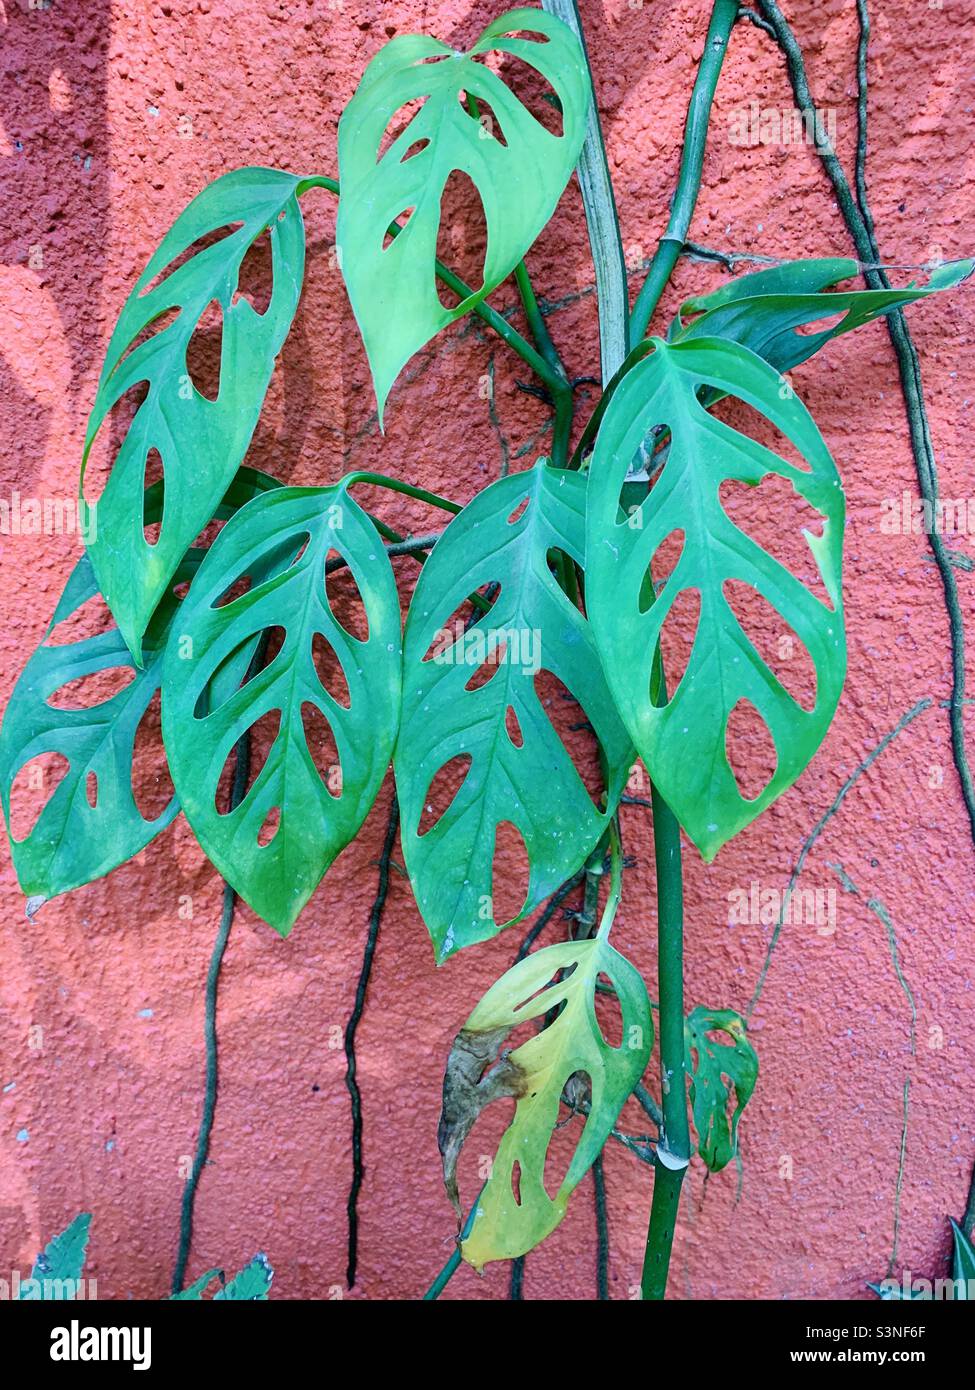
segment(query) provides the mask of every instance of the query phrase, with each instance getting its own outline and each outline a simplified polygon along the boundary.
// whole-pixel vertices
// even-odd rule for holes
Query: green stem
[[[473,307],[473,313],[489,326],[528,365],[550,390],[554,399],[560,383],[559,378],[542,355],[494,309],[482,301]],[[435,266],[436,277],[462,300],[470,298],[475,291],[437,259]],[[299,182],[297,190],[299,198],[311,188],[320,187],[340,197],[340,186],[337,180],[325,175],[306,177]],[[404,229],[394,222],[386,230],[393,239]]]
[[[358,483],[375,485],[418,499],[443,510],[456,514],[462,510],[462,505],[445,498],[440,495],[415,486],[398,479],[379,473],[367,471],[356,471],[346,476],[343,482],[348,487]]]
[[[626,356],[628,299],[626,269],[618,216],[599,117],[591,66],[576,0],[542,0],[543,9],[559,18],[575,32],[583,48],[593,94],[587,118],[586,135],[578,166],[578,173],[594,265],[599,311],[602,381],[608,383]]]
[[[552,462],[557,467],[566,467],[574,414],[574,400],[572,387],[567,377],[562,361],[549,332],[545,318],[539,306],[525,265],[522,260],[515,269],[515,277],[525,314],[536,345],[561,385],[549,387],[554,409],[553,429]]]
[[[681,1188],[691,1151],[687,1109],[684,1057],[683,940],[683,899],[680,830],[677,820],[655,787],[651,788],[658,905],[658,957],[659,1035],[662,1087],[662,1129],[657,1149],[652,1202],[642,1280],[643,1300],[663,1300],[665,1295]]]
[[[461,1244],[463,1240],[470,1232],[484,1188],[482,1188],[472,1207],[451,1255],[424,1295],[422,1301],[429,1301],[436,1300],[462,1262],[461,1249]]]
[[[659,241],[646,277],[631,314],[628,341],[631,347],[643,338],[665,287],[676,264],[688,235],[701,184],[703,161],[711,107],[728,44],[729,35],[738,15],[738,0],[715,0],[702,57],[688,107],[678,182],[666,231]]]

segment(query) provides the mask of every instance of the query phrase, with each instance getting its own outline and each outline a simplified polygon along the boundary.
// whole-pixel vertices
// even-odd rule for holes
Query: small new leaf
[[[481,1000],[456,1038],[447,1064],[439,1136],[446,1188],[461,1221],[455,1169],[463,1144],[484,1107],[495,1099],[511,1097],[516,1101],[514,1117],[504,1133],[460,1253],[478,1270],[490,1260],[515,1258],[533,1249],[560,1223],[572,1192],[602,1150],[622,1107],[645,1070],[652,1046],[653,1026],[646,989],[638,971],[605,940],[589,939],[548,947],[526,957],[499,979]],[[590,1093],[586,1118],[564,1177],[553,1192],[545,1184],[546,1157],[564,1104],[574,1109],[587,1081]],[[622,1014],[622,1034],[619,1046],[611,1046],[601,1033],[596,1004],[599,975],[608,978]],[[543,1017],[542,1029],[512,1051],[501,1050],[505,1039],[518,1024]]]
[[[698,1135],[698,1152],[710,1171],[719,1172],[737,1154],[737,1134],[740,1117],[756,1085],[758,1074],[758,1056],[747,1038],[745,1020],[733,1010],[711,1010],[698,1006],[685,1020],[685,1068],[691,1079],[690,1094],[694,1122]],[[735,1108],[729,1120],[729,1086],[733,1083],[736,1100]],[[721,1032],[731,1039],[731,1045],[715,1041],[709,1036],[713,1032]]]
[[[510,274],[549,220],[574,168],[584,141],[590,89],[584,54],[574,33],[558,19],[539,9],[516,9],[491,23],[466,55],[430,37],[399,34],[374,57],[339,122],[338,153],[341,191],[336,234],[346,286],[364,341],[377,394],[380,422],[389,390],[405,363],[441,329],[472,309]],[[454,170],[470,177],[483,202],[488,237],[482,283],[461,304],[446,309],[437,293],[435,266],[443,189]],[[517,57],[534,68],[556,93],[563,123],[561,136],[548,132],[482,58]],[[380,159],[382,137],[401,109],[418,100],[424,103]],[[402,232],[386,244],[389,225],[409,211]],[[479,104],[473,115],[467,102]]]
[[[932,272],[926,286],[912,284],[903,289],[822,292],[833,285],[858,273],[858,262],[847,257],[796,261],[738,277],[710,294],[685,300],[668,332],[668,341],[719,337],[731,339],[751,349],[783,374],[806,360],[829,341],[897,309],[960,283],[975,271],[975,259],[947,263]],[[821,321],[825,324],[817,331],[808,327]],[[837,322],[826,322],[842,315]]]

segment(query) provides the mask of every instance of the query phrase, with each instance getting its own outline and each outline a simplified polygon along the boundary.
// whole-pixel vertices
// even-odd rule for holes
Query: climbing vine
[[[460,1264],[511,1260],[511,1298],[522,1298],[525,1258],[555,1229],[591,1171],[596,1233],[596,1297],[608,1298],[609,1230],[602,1150],[616,1142],[653,1171],[642,1297],[665,1297],[682,1180],[694,1157],[711,1173],[739,1160],[738,1125],[760,1078],[748,1024],[785,919],[781,912],[748,1013],[684,999],[682,833],[708,863],[798,779],[828,733],[846,673],[842,559],[846,501],[827,441],[787,375],[838,336],[884,316],[897,357],[921,496],[936,507],[938,478],[915,348],[902,309],[965,280],[972,260],[927,267],[927,280],[894,289],[881,257],[867,187],[867,2],[858,0],[858,141],[851,185],[810,91],[801,50],[777,3],[715,0],[689,105],[680,170],[668,222],[633,298],[581,22],[575,0],[549,0],[496,18],[465,54],[429,36],[397,35],[374,55],[339,123],[338,173],[231,170],[197,195],[165,235],[126,300],[109,344],[83,449],[82,481],[125,401],[132,409],[98,501],[99,524],[11,698],[0,734],[0,789],[9,830],[13,783],[33,761],[57,752],[69,767],[28,834],[10,838],[14,863],[32,907],[112,871],[182,814],[227,887],[206,983],[206,1086],[197,1147],[183,1199],[172,1295],[185,1298],[194,1204],[207,1156],[218,1093],[217,984],[238,897],[286,937],[339,854],[358,834],[392,766],[395,781],[345,1049],[352,1122],[347,1281],[356,1282],[364,1133],[356,1051],[397,845],[437,963],[533,919],[508,971],[453,1018],[439,1137],[445,1189],[456,1212],[457,1246],[425,1296],[436,1298]],[[543,436],[513,454],[488,396],[502,459],[499,477],[465,504],[371,470],[295,489],[243,462],[302,292],[305,250],[302,199],[314,188],[338,196],[336,251],[375,387],[377,423],[401,406],[396,388],[418,354],[448,326],[475,317],[497,350],[512,351],[535,378],[524,386],[552,409]],[[857,255],[764,264],[682,304],[670,324],[649,332],[680,256],[716,259],[735,271],[743,258],[690,243],[712,104],[733,26],[744,17],[778,44]],[[599,401],[586,420],[525,263],[575,172],[579,178],[593,258],[600,327]],[[656,873],[657,997],[610,939],[626,880],[619,807],[650,808]],[[935,527],[929,531],[952,640],[952,698],[918,704],[852,774],[799,852],[787,892],[792,894],[809,850],[854,783],[899,732],[926,709],[947,709],[955,767],[975,837],[975,795],[963,737],[964,632],[953,560]],[[728,494],[776,479],[814,515],[801,578],[748,533]],[[469,177],[482,201],[488,233],[481,284],[469,285],[437,257],[444,187],[456,171]],[[785,686],[743,624],[739,597],[747,588],[808,653],[816,688],[806,701]],[[175,798],[151,819],[130,795],[135,739],[156,693]],[[465,1142],[484,1109],[514,1101],[513,1114],[479,1192],[460,1192]],[[774,747],[774,764],[758,789],[729,758],[729,727],[739,708],[757,717]],[[439,509],[446,524],[426,535],[405,534],[359,501],[364,486]],[[223,327],[219,387],[208,394],[189,369],[192,335],[215,305]],[[501,827],[514,829],[529,862],[524,898],[502,909],[497,864]],[[125,688],[83,709],[54,708],[50,698],[77,678],[123,669]],[[50,634],[100,592],[116,626],[95,636],[55,645]],[[666,668],[668,622],[689,596],[699,603],[686,666],[676,680]],[[244,260],[262,238],[270,246],[273,289],[261,312],[241,290]],[[550,711],[553,699],[572,701],[599,775],[588,778]],[[532,109],[504,74],[515,58],[547,87],[548,112]],[[510,276],[518,289],[527,337],[486,301]],[[546,1161],[565,1123],[577,1121],[569,1164],[557,1184],[547,1179]],[[403,623],[394,560],[419,567]],[[649,1134],[622,1131],[619,1116],[632,1095],[645,1113]],[[651,779],[649,799],[626,790],[637,756]],[[910,1008],[892,924],[874,904]],[[744,430],[721,404],[749,406],[763,428]],[[565,941],[536,946],[551,921],[563,922]],[[657,1094],[643,1081],[657,1042]]]

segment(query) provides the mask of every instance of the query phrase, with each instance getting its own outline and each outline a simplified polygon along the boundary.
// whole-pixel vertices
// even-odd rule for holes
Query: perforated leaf
[[[584,56],[575,35],[559,20],[539,9],[517,9],[492,22],[466,56],[431,37],[398,34],[370,63],[339,124],[338,151],[341,193],[336,231],[343,273],[371,366],[381,416],[392,383],[409,358],[441,329],[474,307],[511,272],[547,223],[570,177],[583,144],[590,89]],[[442,192],[454,170],[469,176],[483,201],[488,236],[483,281],[464,302],[449,310],[440,302],[434,277]],[[562,135],[549,133],[482,58],[509,54],[528,63],[549,83],[561,103]],[[402,107],[418,99],[424,104],[379,159],[383,135]],[[411,209],[404,231],[383,249],[388,226]],[[489,119],[481,120],[462,105],[462,96],[473,97]]]
[[[486,939],[531,911],[576,871],[596,845],[623,790],[632,760],[632,746],[615,712],[587,621],[555,581],[551,550],[583,563],[585,480],[540,461],[532,470],[499,480],[484,490],[452,521],[423,568],[409,609],[404,646],[404,702],[395,766],[402,816],[402,843],[416,898],[440,962],[463,946]],[[534,680],[540,671],[553,673],[579,703],[601,746],[606,795],[597,807],[540,698]],[[496,921],[494,871],[496,831],[501,822],[513,823],[524,839],[529,863],[528,895],[509,922]],[[420,827],[431,788],[439,771],[458,757],[472,760],[461,787],[434,825]],[[500,583],[493,606],[467,629],[450,620],[472,590]],[[490,679],[476,688],[467,688],[484,663]]]
[[[690,1093],[694,1122],[698,1135],[698,1152],[711,1171],[719,1171],[736,1155],[738,1126],[741,1115],[754,1090],[758,1075],[758,1057],[746,1035],[746,1021],[734,1010],[711,1010],[699,1006],[685,1019],[685,1067],[691,1078]],[[709,1036],[715,1032],[723,1033],[731,1040],[730,1044],[716,1041]],[[729,1117],[730,1088],[733,1084],[735,1095],[735,1109]]]
[[[590,469],[587,545],[587,609],[616,705],[653,780],[707,861],[797,778],[818,748],[836,708],[846,668],[841,586],[844,500],[834,463],[809,413],[772,367],[750,351],[730,341],[713,339],[669,345],[654,339],[652,352],[621,381],[600,427]],[[719,490],[729,479],[753,486],[769,475],[782,476],[823,518],[822,533],[802,532],[830,603],[824,602],[735,522],[723,504]],[[727,597],[730,580],[749,585],[772,607],[783,628],[802,642],[816,669],[815,704],[807,710],[788,693],[751,641]],[[727,721],[740,700],[754,707],[775,741],[776,767],[764,788],[753,798],[743,796],[727,757]],[[676,599],[690,590],[699,594],[700,611],[686,670],[667,701],[650,685],[661,629]],[[740,398],[772,422],[792,443],[806,466],[797,466],[706,412],[697,396],[701,388]],[[671,431],[665,459],[649,496],[628,516],[618,503],[627,468],[656,426]],[[674,532],[684,536],[679,558],[654,600],[647,578],[652,556]]]
[[[12,692],[0,731],[0,787],[14,866],[23,891],[32,897],[47,899],[101,877],[140,851],[173,820],[179,808],[175,795],[158,815],[148,819],[140,810],[133,792],[133,758],[138,729],[161,682],[163,652],[177,604],[172,588],[164,598],[147,631],[142,668],[137,668],[117,627],[75,640],[51,643],[52,633],[99,593],[88,555],[84,555],[73,570],[40,646],[35,650]],[[13,837],[10,793],[22,768],[46,754],[59,754],[68,764],[27,835],[18,840]],[[112,695],[106,686],[98,702],[85,705],[79,692],[75,709],[49,703],[70,682],[119,669],[132,673],[129,683]],[[242,469],[217,508],[217,517],[227,517],[256,494],[277,486],[276,481],[255,470]],[[191,579],[205,551],[194,549],[173,576],[174,584]],[[162,491],[157,484],[146,494],[145,514],[150,523],[159,517]],[[49,781],[51,773],[38,762],[37,772]]]
[[[280,489],[247,505],[225,526],[198,572],[171,633],[164,664],[162,706],[164,740],[177,793],[202,848],[224,876],[259,915],[285,936],[333,860],[360,828],[382,782],[396,734],[401,682],[400,612],[393,572],[374,526],[341,485],[317,489]],[[240,737],[263,717],[276,712],[279,723],[272,745],[244,800],[230,813],[216,800],[220,774]],[[238,650],[275,626],[284,629],[282,644],[267,666],[220,701],[201,708],[202,692]],[[326,563],[330,555],[347,563],[363,607],[369,635],[363,640],[345,629],[326,592]],[[333,736],[338,760],[332,772],[316,763],[315,725],[323,718]],[[323,685],[313,652],[317,636],[340,665],[345,688],[336,673],[332,692]],[[234,598],[235,584],[248,576],[252,585]],[[255,583],[262,570],[272,576]]]
[[[170,229],[128,297],[110,341],[85,441],[84,461],[110,409],[130,389],[147,382],[148,392],[132,418],[98,503],[96,535],[88,547],[96,577],[133,656],[140,662],[142,635],[178,564],[211,517],[243,458],[259,415],[277,355],[288,332],[298,302],[304,267],[304,229],[297,195],[300,179],[272,169],[246,168],[223,175],[194,199]],[[188,371],[187,348],[205,309],[218,304],[222,323],[219,388],[213,401],[201,394]],[[237,289],[245,253],[267,227],[270,233],[273,287],[267,308],[260,314]],[[147,463],[151,449],[161,457],[165,490],[161,529],[154,544],[145,539],[142,505]],[[227,233],[166,273],[157,285],[151,283],[197,242],[218,230]],[[175,307],[179,314],[145,341],[137,342],[144,329]]]
[[[483,1108],[495,1099],[516,1098],[515,1114],[501,1140],[488,1180],[477,1200],[475,1218],[461,1248],[463,1257],[478,1269],[490,1260],[515,1258],[534,1248],[561,1222],[571,1194],[604,1146],[624,1103],[645,1070],[653,1043],[653,1026],[646,989],[638,972],[605,940],[590,939],[547,947],[521,960],[488,990],[456,1038],[447,1064],[439,1138],[447,1190],[459,1211],[455,1169],[462,1146]],[[572,1077],[587,1077],[592,1095],[584,1125],[562,1181],[546,1185],[546,1157],[559,1121],[563,1092]],[[611,1046],[603,1036],[596,1011],[596,986],[601,974],[610,982],[620,1009],[622,1030],[619,1045]],[[545,1018],[543,1029],[511,1052],[501,1051],[505,1038],[522,1022]]]
[[[76,1299],[83,1271],[90,1231],[91,1213],[80,1213],[61,1234],[55,1235],[38,1256],[32,1271],[30,1282],[21,1286],[20,1298],[24,1300],[69,1301]]]
[[[975,270],[975,260],[947,263],[932,272],[926,286],[912,284],[901,290],[860,290],[823,293],[829,286],[858,274],[858,262],[847,258],[800,260],[738,277],[710,294],[685,300],[667,335],[670,342],[706,337],[727,337],[753,350],[783,373],[805,361],[829,341],[898,308],[957,285]],[[819,331],[809,331],[807,326],[842,315],[838,322],[825,324]]]

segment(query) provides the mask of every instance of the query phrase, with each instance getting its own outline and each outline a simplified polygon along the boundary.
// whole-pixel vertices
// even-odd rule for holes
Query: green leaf
[[[539,462],[534,469],[499,480],[484,490],[451,522],[423,568],[410,606],[404,643],[404,701],[394,765],[402,814],[402,844],[416,899],[441,962],[461,947],[493,937],[502,927],[522,919],[575,872],[598,843],[625,785],[633,753],[602,675],[591,628],[560,587],[550,567],[550,551],[584,562],[584,478]],[[539,669],[553,673],[579,703],[600,744],[607,793],[604,806],[596,807],[539,697],[534,679]],[[524,838],[530,869],[526,899],[508,923],[495,922],[493,872],[496,831],[501,822],[511,822]],[[471,758],[464,782],[440,819],[420,833],[421,820],[435,776],[455,758]],[[495,604],[463,633],[447,625],[471,591],[490,584],[501,584]],[[495,667],[491,677],[477,689],[466,688],[484,662]]]
[[[126,301],[110,341],[85,441],[84,461],[111,407],[132,387],[148,382],[148,394],[135,412],[97,506],[97,525],[88,549],[97,579],[135,661],[142,661],[142,638],[150,618],[187,550],[209,521],[247,451],[279,351],[288,332],[298,301],[304,268],[304,232],[296,176],[271,169],[243,168],[220,177],[189,204],[165,237]],[[187,346],[205,310],[215,301],[222,315],[219,391],[214,401],[201,396],[188,373]],[[270,233],[274,291],[262,315],[237,290],[245,253],[267,227]],[[154,448],[161,457],[165,487],[161,530],[154,544],[144,534],[143,495],[147,458]],[[169,269],[194,243],[221,229],[228,233],[175,268]],[[174,307],[180,313],[151,337],[133,347],[143,330]],[[166,269],[170,270],[156,286],[150,284]]]
[[[30,897],[48,899],[103,876],[139,852],[174,819],[180,806],[176,797],[153,819],[145,819],[136,802],[131,781],[136,734],[161,681],[163,651],[178,604],[172,590],[164,597],[147,631],[142,668],[137,668],[117,627],[78,640],[51,644],[52,633],[99,593],[89,556],[84,555],[73,570],[41,644],[32,654],[10,697],[0,731],[0,790],[15,869],[22,889]],[[27,836],[16,841],[11,830],[11,792],[18,773],[31,761],[55,752],[69,763]],[[120,668],[133,672],[128,684],[108,699],[75,708],[59,708],[48,702],[64,687],[77,679]],[[258,493],[279,485],[270,476],[242,468],[217,509],[217,517],[226,517]],[[149,521],[159,516],[163,496],[158,483],[146,493],[145,514]],[[191,578],[205,552],[194,549],[174,575],[175,581]]]
[[[646,989],[638,971],[604,939],[590,939],[547,947],[521,960],[488,990],[457,1036],[447,1064],[439,1138],[447,1190],[460,1217],[455,1168],[464,1143],[483,1108],[495,1099],[516,1098],[515,1113],[501,1140],[489,1177],[478,1199],[475,1218],[461,1249],[463,1257],[478,1269],[491,1260],[515,1258],[533,1249],[560,1223],[573,1191],[601,1151],[625,1102],[645,1070],[653,1043],[653,1026]],[[592,1091],[587,1116],[563,1180],[552,1194],[545,1185],[546,1154],[558,1125],[566,1085],[582,1074]],[[596,985],[601,974],[610,981],[622,1014],[621,1045],[608,1045],[596,1014]],[[521,1023],[545,1017],[543,1028],[511,1052],[499,1051],[510,1032]],[[566,1101],[574,1105],[577,1085]]]
[[[727,340],[704,339],[669,345],[654,339],[650,354],[623,378],[602,421],[590,467],[587,533],[587,610],[615,702],[652,779],[706,860],[796,780],[822,741],[838,701],[846,668],[841,586],[844,500],[835,466],[811,416],[773,368],[747,349]],[[780,476],[825,519],[821,535],[803,532],[832,607],[827,606],[732,520],[718,495],[729,479],[753,486],[769,475]],[[815,706],[807,711],[790,696],[754,647],[725,596],[729,580],[751,585],[804,645],[816,668]],[[740,700],[752,705],[770,730],[778,762],[765,788],[751,800],[741,794],[726,753],[728,718]],[[652,679],[662,626],[679,595],[696,590],[700,596],[700,615],[685,673],[667,701]],[[737,397],[771,421],[791,442],[809,469],[798,467],[706,412],[697,395],[702,387]],[[620,512],[620,496],[628,468],[656,426],[671,431],[665,462],[648,496],[628,517]],[[654,601],[647,581],[652,556],[672,533],[683,533],[681,556]]]
[[[711,1010],[698,1006],[685,1020],[685,1067],[691,1079],[690,1094],[694,1122],[698,1135],[698,1152],[711,1171],[719,1171],[737,1154],[737,1134],[740,1117],[756,1085],[758,1074],[758,1057],[746,1036],[746,1021],[734,1010]],[[734,1084],[736,1104],[730,1123],[728,1115],[729,1089],[725,1079]],[[717,1030],[731,1038],[731,1045],[715,1042],[709,1035]]]
[[[952,1276],[956,1283],[956,1298],[966,1299],[975,1296],[975,1248],[963,1229],[950,1217],[954,1240]]]
[[[89,1237],[91,1214],[83,1213],[77,1216],[64,1231],[54,1237],[37,1258],[30,1278],[41,1288],[38,1297],[46,1301],[69,1301],[75,1299],[83,1271]],[[32,1299],[32,1293],[25,1292],[22,1286],[21,1299]]]
[[[825,288],[859,273],[857,261],[846,258],[800,260],[736,278],[713,293],[685,300],[667,335],[669,341],[719,337],[732,339],[753,350],[783,374],[810,357],[825,343],[898,308],[958,284],[975,270],[975,260],[951,262],[935,269],[924,287],[912,284],[901,290],[864,290],[824,293]],[[844,318],[815,332],[796,330],[826,319],[842,313]]]
[[[516,9],[491,23],[466,56],[431,37],[397,35],[372,60],[339,123],[338,152],[341,191],[336,232],[343,274],[370,361],[381,421],[388,392],[404,364],[441,329],[472,309],[508,276],[547,223],[571,175],[584,141],[590,89],[585,59],[575,35],[561,21],[538,9]],[[436,290],[435,265],[443,189],[454,170],[469,176],[483,201],[488,236],[483,284],[455,308],[444,308]],[[563,121],[563,135],[550,134],[481,58],[489,54],[517,56],[537,70],[558,96]],[[381,158],[377,158],[383,136],[401,107],[422,98],[423,105]],[[408,210],[413,210],[403,231],[384,249],[387,227]],[[479,103],[484,120],[471,115],[462,103],[463,94]],[[518,31],[528,31],[533,37],[511,37]]]
[[[171,1295],[169,1301],[202,1301],[203,1295],[215,1279],[222,1277],[222,1270],[214,1268],[207,1271],[192,1284],[178,1293]]]
[[[285,936],[335,857],[356,834],[375,798],[390,759],[398,721],[401,680],[399,602],[391,566],[372,523],[340,485],[324,488],[283,488],[251,502],[227,524],[201,566],[172,630],[164,662],[162,706],[164,740],[177,793],[202,848],[223,875],[260,916]],[[277,711],[280,723],[266,760],[241,804],[225,815],[215,802],[221,771],[239,739],[258,719]],[[273,626],[285,629],[281,648],[265,668],[201,709],[201,695],[229,660]],[[343,627],[326,591],[326,561],[331,550],[347,562],[368,622],[368,639],[361,640]],[[323,718],[334,736],[341,773],[333,792],[322,778],[308,742],[308,722]],[[316,667],[312,644],[318,635],[341,666],[346,688],[334,677],[338,697],[325,688]],[[223,603],[236,581],[248,576],[252,587]],[[261,843],[278,812],[279,823],[267,843]]]
[[[269,1291],[273,1278],[273,1271],[266,1254],[260,1253],[223,1288],[215,1294],[214,1301],[222,1300],[235,1301],[267,1301]]]

